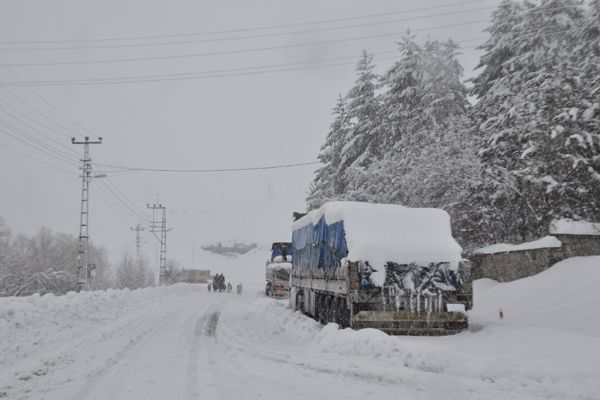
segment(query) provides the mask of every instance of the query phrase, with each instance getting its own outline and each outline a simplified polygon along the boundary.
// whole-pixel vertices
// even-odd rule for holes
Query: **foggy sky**
[[[315,161],[326,135],[337,93],[348,91],[354,79],[353,65],[222,78],[114,85],[34,87],[53,106],[105,141],[103,145],[92,146],[93,161],[156,168],[227,168]],[[145,213],[145,203],[156,203],[157,193],[169,210],[169,256],[190,265],[192,243],[205,244],[221,240],[270,241],[287,239],[291,212],[304,206],[304,198],[314,170],[313,166],[292,169],[216,174],[137,173],[92,183],[91,210],[91,241],[108,247],[112,261],[133,246],[133,233],[128,229],[141,219],[98,196],[98,186],[108,185],[140,213]],[[350,1],[346,0],[272,1],[224,0],[214,1],[104,1],[4,1],[0,5],[0,41],[86,39],[189,33],[268,26],[365,15],[447,4],[457,1]],[[3,147],[7,145],[39,159],[76,172],[75,168],[44,155],[0,132],[0,215],[15,233],[33,233],[42,226],[77,235],[79,219],[80,181],[76,175],[52,169]],[[9,45],[0,44],[0,60],[3,64],[148,56],[245,49],[329,40],[487,20],[492,9],[472,10],[495,5],[498,1],[481,1],[443,9],[345,22],[352,23],[401,18],[460,10],[464,13],[403,22],[316,33],[159,47],[40,51],[5,50]],[[371,52],[394,50],[397,36],[249,53],[170,60],[93,65],[10,67],[23,81],[78,79],[187,72],[317,60],[330,57],[358,56],[363,48]],[[466,40],[484,38],[485,21],[418,33],[418,38]],[[44,130],[46,134],[81,153],[82,147],[71,145],[68,137],[74,134],[49,121],[0,88],[0,98],[32,118],[65,133]],[[51,108],[25,87],[9,88],[42,114],[83,136],[86,132]],[[476,41],[468,41],[460,59],[469,77],[477,61]],[[48,140],[0,111],[0,121],[9,122],[41,140]],[[153,260],[156,240],[146,234],[144,251]],[[376,61],[378,72],[383,72],[394,60]],[[16,80],[0,66],[0,82]],[[277,32],[303,29],[296,27],[268,31]],[[331,23],[318,26],[337,26]]]

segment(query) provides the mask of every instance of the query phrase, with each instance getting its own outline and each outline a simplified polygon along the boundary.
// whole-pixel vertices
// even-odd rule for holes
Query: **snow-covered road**
[[[287,308],[285,302],[265,298],[253,290],[242,295],[207,293],[205,286],[181,285],[132,291],[93,292],[76,295],[0,299],[0,398],[61,400],[76,399],[397,399],[600,399],[600,326],[596,323],[578,326],[575,316],[570,316],[568,329],[561,329],[525,314],[512,318],[511,299],[518,302],[521,289],[549,288],[550,282],[564,282],[567,273],[578,272],[586,276],[579,284],[590,285],[590,271],[596,271],[599,257],[576,271],[572,264],[541,275],[530,282],[495,285],[480,288],[489,296],[479,298],[481,308],[472,315],[474,331],[443,338],[390,337],[376,330],[338,330],[335,325],[322,326],[308,318]],[[598,295],[582,289],[587,303],[578,305],[585,312],[597,309]],[[503,322],[494,318],[498,301],[507,307],[507,317]],[[529,298],[533,314],[542,316],[548,311]],[[592,278],[600,277],[600,272],[593,272]],[[532,326],[522,321],[534,321]]]

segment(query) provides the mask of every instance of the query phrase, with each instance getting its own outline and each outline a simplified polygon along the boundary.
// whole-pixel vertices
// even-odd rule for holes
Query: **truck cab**
[[[281,299],[289,299],[290,287],[289,283],[292,267],[292,246],[290,242],[276,242],[272,244],[270,259],[267,260],[265,268],[265,280],[266,278],[265,294],[270,297]]]

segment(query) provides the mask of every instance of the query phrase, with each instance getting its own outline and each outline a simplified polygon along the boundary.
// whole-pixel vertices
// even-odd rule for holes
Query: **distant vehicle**
[[[466,330],[468,326],[466,311],[473,305],[468,271],[461,262],[461,248],[451,235],[449,215],[444,210],[409,208],[400,206],[351,202],[332,202],[295,220],[292,226],[293,265],[291,283],[290,306],[324,323],[335,322],[343,327],[360,328],[376,328],[391,334],[420,335],[446,335]]]
[[[292,258],[292,247],[290,242],[275,242],[272,246],[270,259],[266,262],[265,275],[266,280],[265,295],[276,298],[285,299],[289,298],[290,289],[289,282],[292,266],[291,262]]]
[[[210,271],[208,270],[187,269],[181,271],[181,282],[192,283],[207,283],[209,279],[210,275]]]

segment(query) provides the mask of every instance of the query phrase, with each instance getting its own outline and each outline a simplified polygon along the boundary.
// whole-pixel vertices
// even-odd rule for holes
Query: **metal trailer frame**
[[[337,267],[332,275],[326,275],[323,270],[316,269],[302,270],[292,269],[290,300],[290,306],[324,323],[333,322],[337,323],[342,327],[349,327],[354,329],[367,328],[377,328],[389,334],[425,336],[434,336],[454,334],[468,329],[468,318],[463,312],[446,311],[446,304],[451,303],[464,304],[466,310],[471,309],[472,297],[470,293],[451,293],[439,298],[437,310],[408,310],[406,304],[415,298],[403,297],[398,305],[398,296],[392,296],[383,289],[378,287],[366,289],[359,286],[358,263],[351,262],[346,266]],[[422,301],[435,301],[435,299],[422,297]]]

